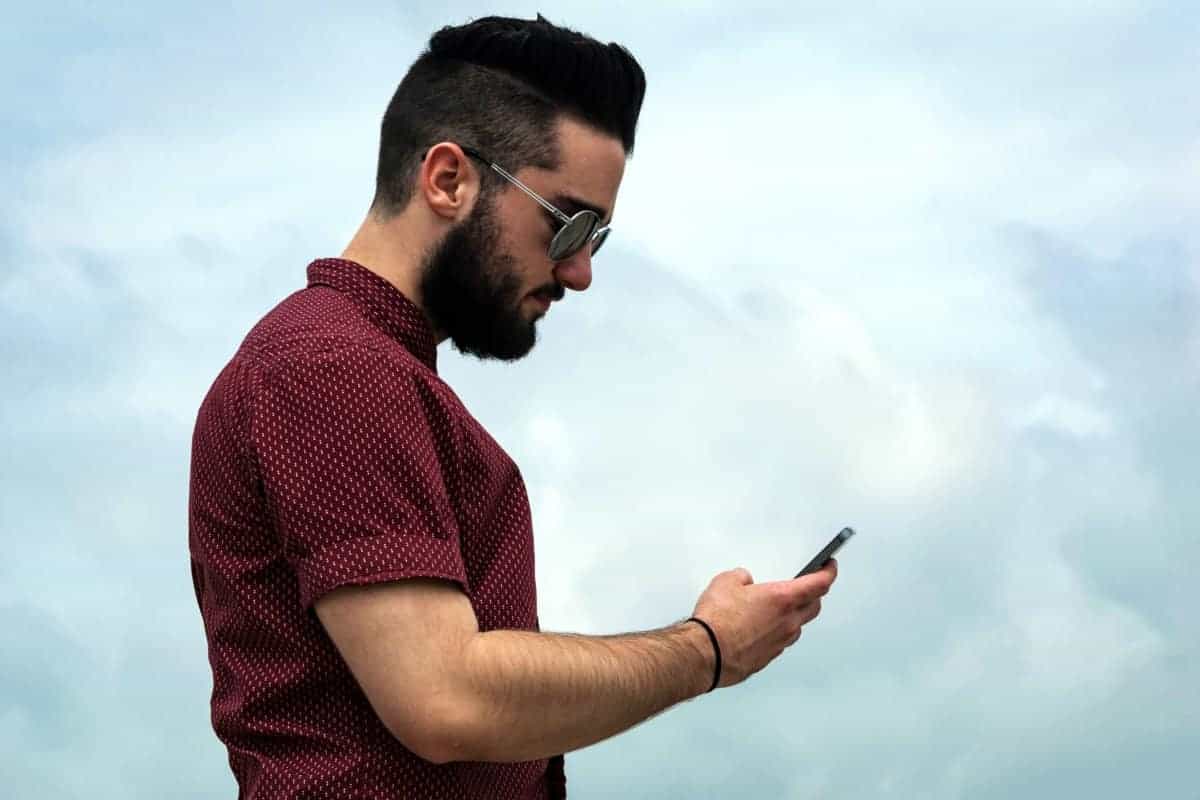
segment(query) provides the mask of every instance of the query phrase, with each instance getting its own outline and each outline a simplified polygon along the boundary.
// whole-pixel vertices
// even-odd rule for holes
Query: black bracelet
[[[707,632],[713,644],[716,656],[714,680],[712,686],[707,692],[713,691],[718,685],[720,678],[722,662],[720,648],[715,634],[709,625],[696,617],[691,617],[686,621],[694,621],[702,625]]]

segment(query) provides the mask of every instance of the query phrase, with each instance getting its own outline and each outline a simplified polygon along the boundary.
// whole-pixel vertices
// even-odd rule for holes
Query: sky
[[[234,798],[226,752],[209,725],[211,671],[189,572],[186,511],[192,425],[204,393],[252,325],[304,281],[307,262],[342,252],[371,202],[379,121],[395,86],[435,29],[489,14],[536,15],[627,46],[647,71],[647,96],[607,245],[594,263],[592,288],[555,305],[530,356],[516,363],[483,362],[441,347],[439,372],[520,466],[532,500],[541,629],[599,635],[658,628],[686,618],[715,574],[742,566],[758,581],[790,578],[843,525],[859,531],[839,556],[840,578],[798,643],[746,683],[699,697],[565,759],[571,797],[1044,798],[1200,798],[1193,761],[1200,748],[1200,607],[1197,466],[1200,432],[1200,120],[1195,103],[1200,10],[1188,2],[836,3],[711,2],[506,5],[472,3],[32,4],[6,9],[0,48],[0,478],[0,783],[10,798]]]

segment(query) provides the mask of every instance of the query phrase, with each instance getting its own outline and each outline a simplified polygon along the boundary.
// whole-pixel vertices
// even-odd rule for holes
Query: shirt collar
[[[357,262],[340,258],[324,258],[312,261],[307,268],[308,286],[324,285],[346,295],[360,308],[371,323],[396,340],[436,374],[436,343],[432,329],[422,310],[388,281]]]

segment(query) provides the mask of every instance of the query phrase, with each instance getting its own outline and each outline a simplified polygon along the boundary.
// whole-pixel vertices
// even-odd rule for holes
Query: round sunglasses
[[[597,253],[607,238],[611,229],[609,225],[600,226],[601,219],[597,213],[587,209],[581,210],[572,215],[568,215],[543,198],[507,171],[472,148],[463,146],[463,152],[487,165],[532,198],[563,224],[549,243],[548,256],[552,261],[561,261],[570,258],[584,246],[590,243],[592,255]],[[423,162],[428,151],[421,156]]]

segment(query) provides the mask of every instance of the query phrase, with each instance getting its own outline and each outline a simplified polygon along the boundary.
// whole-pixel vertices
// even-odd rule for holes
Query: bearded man
[[[530,506],[518,467],[437,375],[437,345],[445,340],[476,358],[519,359],[535,346],[538,322],[567,291],[584,292],[592,281],[592,262],[606,239],[645,91],[644,72],[629,52],[539,18],[533,21],[491,17],[438,31],[401,81],[383,117],[375,194],[367,216],[340,257],[317,259],[307,266],[307,285],[282,301],[253,327],[203,399],[193,434],[189,514],[191,568],[214,676],[210,716],[244,800],[295,798],[565,798],[564,753],[606,739],[680,702],[745,679],[796,639],[832,580],[832,569],[794,589],[755,593],[745,570],[718,575],[689,619],[656,631],[606,637],[542,633],[538,619]]]

